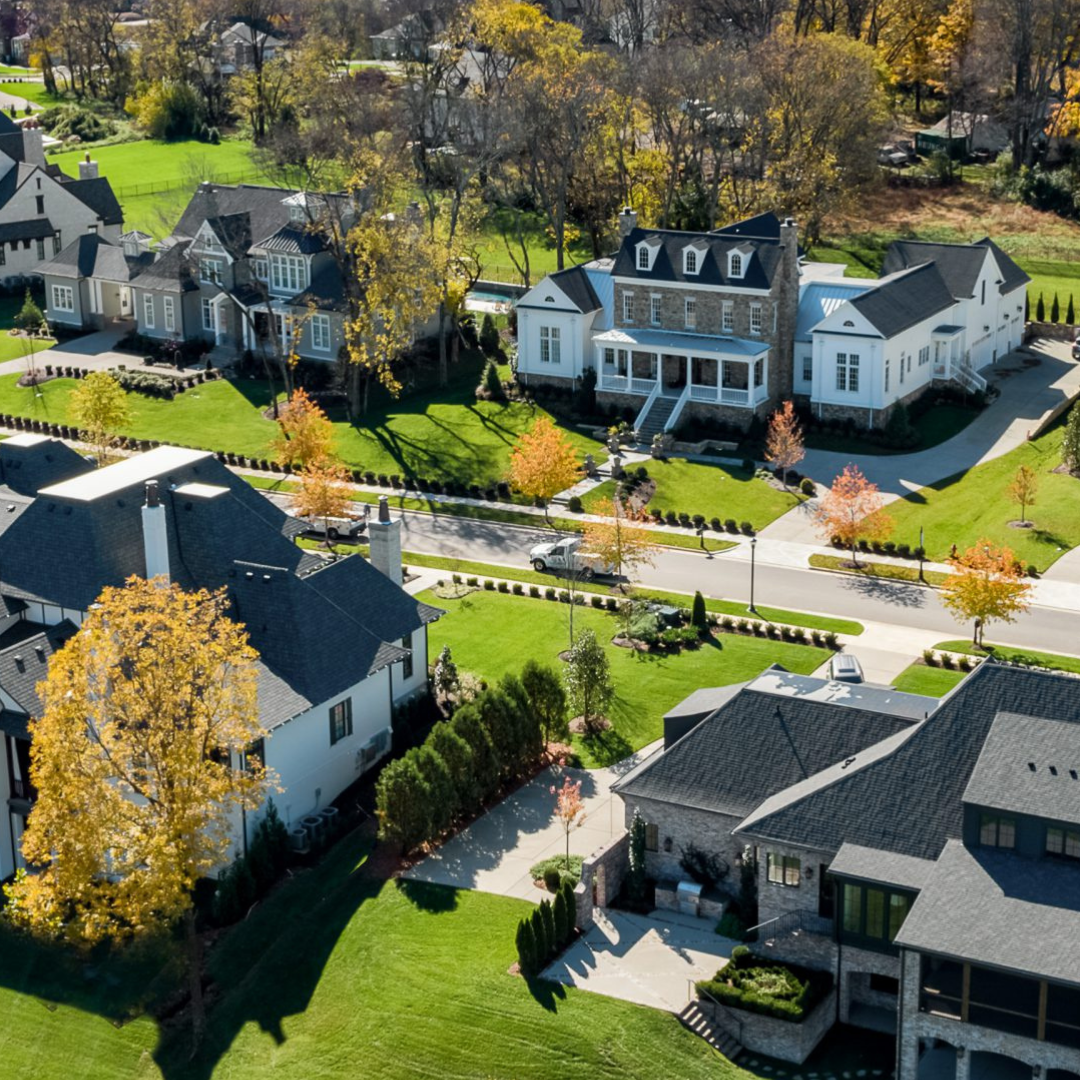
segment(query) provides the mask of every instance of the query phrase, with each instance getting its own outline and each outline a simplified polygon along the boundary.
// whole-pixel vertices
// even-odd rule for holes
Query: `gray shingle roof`
[[[765,239],[778,241],[780,237],[780,220],[775,213],[768,211],[714,230],[714,235],[745,238]]]
[[[953,307],[954,299],[936,263],[925,263],[884,280],[875,288],[851,298],[849,302],[886,338],[890,338],[919,323]]]
[[[52,259],[40,265],[37,272],[43,275],[73,279],[96,278],[113,282],[127,282],[137,275],[141,267],[149,264],[150,258],[128,259],[122,249],[96,234],[84,233]]]
[[[290,221],[270,235],[253,242],[248,246],[278,253],[303,254],[312,254],[325,250],[326,242],[321,236]]]
[[[904,240],[897,240],[891,244],[884,258],[881,273],[885,276],[931,262],[936,265],[952,296],[957,299],[971,298],[986,256],[985,248],[977,245],[951,244]]]
[[[85,460],[79,453],[59,440],[48,436],[27,433],[14,436],[0,443],[0,480],[8,489],[25,496],[32,496],[41,489],[93,470],[93,465]]]
[[[934,713],[884,754],[863,754],[864,760],[839,775],[835,769],[771,806],[765,806],[739,828],[750,834],[828,850],[838,850],[846,842],[929,859],[937,858],[947,840],[962,837],[963,797],[995,717],[1001,712],[1018,712],[1076,725],[1080,724],[1080,685],[1075,678],[985,662],[943,699]]]
[[[851,878],[916,890],[921,889],[933,872],[935,865],[934,861],[848,844],[844,844],[829,866],[829,873]]]
[[[0,224],[0,243],[45,238],[53,236],[56,231],[50,220],[44,217],[8,222]]]
[[[1031,282],[1030,276],[1017,265],[1013,259],[988,237],[976,242],[976,246],[987,247],[992,251],[1000,269],[1003,275],[1000,291],[1003,295]]]
[[[318,264],[308,288],[289,300],[289,304],[296,307],[307,307],[310,302],[321,312],[331,311],[342,312],[347,310],[347,301],[343,280],[336,263],[332,261],[322,260],[322,266]]]
[[[549,279],[554,281],[574,305],[583,313],[587,313],[598,310],[602,305],[583,267],[574,267],[552,274]]]
[[[1076,723],[1002,712],[994,720],[963,796],[964,801],[978,806],[1009,811],[1067,822],[1080,823],[1080,731]]]
[[[123,213],[108,179],[103,176],[87,179],[68,179],[64,181],[64,189],[77,198],[96,214],[107,226],[123,224]]]
[[[43,706],[36,687],[47,675],[49,659],[77,632],[77,627],[70,621],[65,620],[59,624],[46,628],[32,622],[20,621],[0,636],[0,684],[8,696],[25,712],[31,715],[40,715]]]
[[[137,283],[140,287],[174,292],[193,291],[200,288],[195,280],[191,263],[185,252],[184,245],[178,244],[171,247],[162,254],[150,265],[139,274]]]
[[[950,839],[897,936],[897,945],[1074,984],[1080,983],[1080,868],[1052,861],[1029,859],[991,849],[968,850],[958,841]]]

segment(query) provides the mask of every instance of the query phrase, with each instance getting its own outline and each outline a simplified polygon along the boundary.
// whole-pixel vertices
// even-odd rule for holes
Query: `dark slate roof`
[[[624,240],[613,265],[612,276],[639,279],[644,282],[684,282],[709,286],[726,285],[742,288],[769,290],[782,260],[782,251],[777,241],[744,239],[729,235],[634,228]],[[647,238],[657,240],[660,246],[649,271],[637,269],[636,246]],[[743,277],[728,279],[728,253],[738,247],[746,252]],[[691,245],[696,246],[699,252],[699,273],[687,276],[683,270],[683,250]]]
[[[212,230],[228,253],[235,259],[243,257],[247,252],[252,240],[251,215],[246,210],[237,212],[213,216],[207,219],[206,223]]]
[[[290,222],[269,235],[249,245],[253,248],[277,253],[296,254],[314,254],[326,249],[326,241],[316,232],[304,228],[296,223]]]
[[[554,281],[571,302],[583,313],[587,313],[598,310],[602,305],[583,267],[573,267],[550,275],[549,280]]]
[[[331,260],[321,260],[322,266],[317,263],[315,271],[308,288],[288,301],[290,305],[297,307],[307,307],[310,302],[321,311],[343,312],[347,310],[347,302],[343,280],[336,263]]]
[[[194,278],[191,263],[186,254],[183,245],[175,245],[169,248],[139,274],[138,285],[145,288],[169,291],[195,291],[200,287]]]
[[[22,128],[5,112],[0,109],[0,135],[15,133],[21,134]]]
[[[896,938],[896,945],[1073,984],[1080,984],[1080,867],[1049,860],[1029,859],[992,849],[968,849],[953,839],[945,847],[930,878],[919,895]]]
[[[848,770],[836,767],[756,813],[739,827],[748,834],[828,850],[838,850],[845,842],[930,859],[937,858],[947,840],[962,837],[963,796],[996,715],[1002,712],[1016,712],[1080,725],[1080,683],[1073,677],[985,662],[946,696],[927,720],[911,730],[907,738],[861,756]]]
[[[829,865],[829,874],[908,889],[921,889],[932,874],[935,866],[933,861],[845,843]]]
[[[937,263],[926,263],[884,280],[876,287],[851,298],[848,302],[857,310],[886,338],[890,338],[923,321],[952,307],[954,298],[940,272]]]
[[[1080,823],[1080,731],[1075,723],[1003,712],[994,720],[964,794],[964,801],[981,807],[1004,810],[1072,823]]]
[[[808,698],[795,698],[758,688],[756,680],[652,762],[614,785],[619,794],[659,800],[740,817],[746,815],[768,797],[889,736],[912,728],[909,720],[855,707],[841,707]]]
[[[63,182],[64,189],[81,201],[99,217],[106,226],[123,224],[123,213],[108,179],[103,176],[87,179],[68,179]]]
[[[80,279],[94,277],[113,282],[128,282],[137,274],[141,265],[146,265],[150,260],[129,260],[120,248],[94,233],[84,233],[55,256],[38,267],[38,273],[55,277]]]
[[[977,245],[952,244],[905,240],[897,240],[891,244],[884,258],[881,273],[882,277],[931,262],[936,265],[952,296],[956,299],[971,298],[986,256],[985,248]]]
[[[988,237],[976,242],[975,246],[988,247],[993,253],[996,261],[1003,274],[1003,279],[1000,286],[1000,291],[1003,295],[1031,282],[1030,276],[1019,267],[1012,258]]]
[[[25,433],[0,442],[0,480],[7,489],[24,496],[33,496],[41,489],[93,470],[93,465],[85,460],[78,452],[58,439],[40,435]]]
[[[7,735],[25,741],[29,741],[29,734],[28,727],[29,715],[6,709],[0,709],[0,734]]]
[[[46,677],[50,658],[62,645],[76,634],[78,628],[70,621],[65,620],[59,624],[45,628],[35,623],[20,620],[0,636],[0,684],[8,696],[27,714],[41,715],[42,703],[36,687]]]
[[[0,243],[45,238],[55,235],[56,230],[49,219],[45,217],[36,217],[31,219],[7,222],[0,224]]]
[[[761,239],[779,241],[781,234],[781,225],[780,220],[775,213],[769,211],[741,221],[714,230],[714,235],[733,237]]]
[[[18,162],[23,162],[25,158],[25,143],[20,129],[13,132],[6,131],[0,132],[0,152]]]

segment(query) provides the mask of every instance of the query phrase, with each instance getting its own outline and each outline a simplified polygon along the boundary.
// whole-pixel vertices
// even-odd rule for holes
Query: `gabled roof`
[[[714,230],[711,235],[779,241],[781,234],[781,225],[780,220],[775,213],[769,211],[735,223]]]
[[[78,279],[95,278],[113,282],[128,282],[153,261],[153,256],[148,252],[135,259],[128,259],[122,249],[94,233],[84,233],[57,255],[39,266],[37,272],[44,276]]]
[[[236,259],[245,255],[251,244],[252,235],[250,214],[245,211],[214,216],[207,219],[205,223],[232,258]]]
[[[954,299],[935,262],[922,264],[879,281],[876,287],[851,298],[849,302],[885,338],[890,338],[919,323],[952,307]]]
[[[119,225],[123,224],[123,212],[108,179],[104,177],[97,177],[86,179],[64,179],[63,184],[64,190],[75,196],[97,215],[106,226]]]
[[[996,716],[1003,712],[1017,712],[1080,726],[1080,683],[1073,677],[996,664],[987,660],[945,697],[929,718],[882,752],[866,753],[848,769],[821,776],[771,806],[763,806],[739,828],[752,835],[828,850],[838,850],[844,842],[930,859],[938,857],[947,840],[962,837],[963,796]]]
[[[33,496],[41,489],[93,470],[93,465],[75,450],[58,439],[38,434],[22,433],[0,442],[0,482],[9,490],[25,496]]]
[[[553,273],[549,279],[557,284],[570,301],[583,313],[589,313],[597,310],[602,306],[585,267],[577,266]]]
[[[975,246],[990,248],[1003,275],[1003,279],[1000,286],[1000,293],[1005,294],[1031,282],[1030,276],[1017,265],[1013,259],[988,237],[976,242]]]
[[[199,286],[194,279],[192,264],[182,244],[177,244],[168,248],[140,273],[137,282],[140,287],[152,289],[178,292],[198,290]]]
[[[835,280],[812,281],[803,288],[799,303],[795,336],[796,341],[810,341],[811,329],[847,301],[874,287],[873,280],[849,280]]]
[[[37,688],[48,673],[48,663],[52,657],[79,629],[70,620],[64,620],[58,624],[45,628],[33,622],[19,621],[0,636],[0,683],[5,693],[28,715],[41,715],[42,705]]]
[[[305,308],[312,303],[319,312],[342,312],[348,310],[344,282],[336,262],[324,260],[322,265],[317,268],[307,289],[287,301],[291,306]]]
[[[884,258],[881,273],[883,277],[931,262],[936,265],[952,296],[956,299],[969,299],[974,295],[976,283],[985,261],[986,247],[975,245],[937,243],[907,240],[897,240],[891,244]]]
[[[715,233],[707,234],[635,228],[624,239],[615,260],[612,272],[614,276],[639,279],[645,282],[685,282],[695,284],[769,290],[782,260],[782,250],[777,240],[749,240],[730,233]],[[687,246],[703,237],[708,241],[708,250],[700,257],[697,274],[684,273],[682,253]],[[659,245],[650,270],[638,270],[636,250],[639,243],[652,241]],[[744,258],[743,273],[739,278],[728,277],[728,253],[735,250],[750,250],[749,258]]]

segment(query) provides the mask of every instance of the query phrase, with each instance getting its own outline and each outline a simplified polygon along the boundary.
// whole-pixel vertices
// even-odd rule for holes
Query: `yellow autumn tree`
[[[333,541],[328,519],[346,516],[349,510],[353,496],[349,472],[343,465],[326,460],[306,464],[300,475],[300,487],[293,497],[293,509],[298,516],[322,521],[324,526],[325,544],[330,549]]]
[[[42,717],[31,720],[31,781],[39,793],[22,842],[22,856],[36,869],[6,886],[8,918],[34,932],[83,945],[149,935],[180,921],[186,925],[194,1025],[198,1036],[202,1020],[200,965],[193,904],[195,883],[216,871],[234,853],[236,812],[260,805],[267,778],[259,764],[245,769],[244,750],[263,735],[256,700],[256,655],[242,626],[228,619],[226,592],[186,592],[157,578],[150,582],[133,577],[122,587],[106,587],[75,636],[53,657],[42,690]]]
[[[651,534],[646,530],[630,524],[621,505],[613,500],[600,500],[591,511],[594,515],[604,517],[604,521],[591,521],[585,524],[582,550],[596,556],[604,564],[611,567],[616,576],[629,576],[640,567],[653,565],[655,555],[658,549]]]
[[[529,431],[522,434],[511,451],[508,479],[511,485],[527,496],[542,501],[546,520],[549,525],[548,503],[555,495],[574,484],[579,478],[579,463],[572,443],[555,425],[549,416],[541,416]]]
[[[861,539],[884,541],[891,533],[894,525],[892,518],[884,512],[884,500],[876,484],[868,480],[857,466],[850,464],[834,480],[829,490],[822,498],[816,514],[816,519],[820,530],[827,539],[835,540],[849,548],[852,556],[852,565],[857,565],[856,543]]]
[[[988,539],[980,539],[976,544],[949,560],[954,569],[941,586],[942,603],[961,621],[974,620],[973,644],[983,646],[985,625],[994,620],[1010,623],[1021,613],[1027,610],[1032,589],[1030,583],[1023,581],[1013,551],[1006,546],[996,547]]]
[[[71,394],[69,401],[70,414],[78,427],[83,440],[94,448],[99,465],[105,464],[116,441],[118,431],[128,423],[130,416],[127,395],[117,380],[104,371],[95,371],[87,375]]]
[[[325,413],[308,395],[302,388],[294,390],[287,403],[279,409],[278,420],[279,432],[271,444],[278,462],[283,466],[289,468],[319,463],[331,457],[333,446],[333,427]]]

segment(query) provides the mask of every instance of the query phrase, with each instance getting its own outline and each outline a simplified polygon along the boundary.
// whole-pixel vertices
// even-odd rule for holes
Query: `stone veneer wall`
[[[593,925],[593,906],[605,907],[616,897],[629,870],[629,833],[624,831],[583,860],[581,879],[575,890],[577,928],[585,930]]]
[[[901,403],[908,405],[919,398],[934,386],[952,385],[951,381],[934,380],[892,403],[884,409],[871,409],[866,406],[853,406],[827,403],[813,404],[814,414],[823,420],[836,419],[845,420],[850,418],[860,427],[866,428],[870,426],[869,422],[872,412],[874,428],[884,428],[896,406]]]
[[[698,998],[698,1007],[711,1018],[716,1026],[728,1034],[748,1050],[799,1065],[803,1064],[834,1023],[836,1010],[836,992],[834,988],[818,1005],[802,1023],[795,1023],[714,1003],[706,998]]]
[[[759,921],[761,923],[798,910],[817,914],[820,882],[821,866],[830,864],[835,856],[835,852],[817,851],[772,842],[758,846],[759,869],[758,874]],[[799,886],[786,886],[767,882],[767,855],[770,851],[777,855],[798,857],[801,861],[801,874]],[[804,875],[808,867],[813,869],[812,876],[808,878]]]

